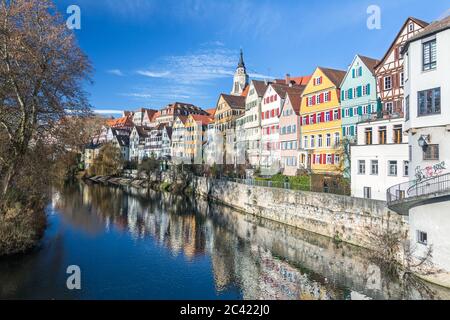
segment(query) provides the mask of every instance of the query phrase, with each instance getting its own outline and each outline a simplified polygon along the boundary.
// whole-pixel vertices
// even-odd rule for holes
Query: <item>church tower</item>
[[[243,92],[245,88],[249,83],[249,77],[247,73],[246,74],[246,69],[243,56],[243,52],[241,48],[240,55],[240,59],[234,76],[233,87],[231,94],[236,96],[240,96]]]

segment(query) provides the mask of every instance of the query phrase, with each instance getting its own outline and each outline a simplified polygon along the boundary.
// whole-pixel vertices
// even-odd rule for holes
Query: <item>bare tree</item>
[[[91,112],[83,87],[83,82],[90,79],[91,66],[87,58],[77,45],[73,32],[67,29],[63,20],[50,0],[0,0],[0,141],[2,142],[0,158],[0,201],[15,183],[19,170],[29,149],[39,141],[47,142],[51,130],[67,116],[85,116]]]

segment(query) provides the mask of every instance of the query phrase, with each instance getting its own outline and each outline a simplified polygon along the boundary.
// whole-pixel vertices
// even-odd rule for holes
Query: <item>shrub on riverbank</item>
[[[0,256],[11,255],[25,252],[36,246],[39,242],[44,232],[47,222],[43,205],[39,208],[22,208],[20,204],[18,204],[14,207],[9,209],[5,212],[0,214]]]

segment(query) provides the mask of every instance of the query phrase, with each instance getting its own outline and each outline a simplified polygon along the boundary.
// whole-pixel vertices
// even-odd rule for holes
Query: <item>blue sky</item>
[[[356,53],[378,58],[383,56],[405,19],[410,15],[430,22],[450,13],[448,0],[368,0],[312,1],[292,0],[129,0],[56,0],[57,7],[64,13],[69,5],[75,4],[81,7],[81,30],[75,31],[80,45],[89,57],[94,67],[93,85],[87,85],[91,103],[95,110],[131,110],[143,107],[158,109],[173,101],[191,102],[205,109],[214,107],[219,93],[231,91],[233,73],[238,62],[239,48],[243,48],[248,71],[254,78],[269,77],[283,77],[287,72],[294,76],[312,73],[316,66],[346,69]],[[366,25],[368,15],[366,11],[370,5],[378,5],[381,9],[381,30],[369,30]]]

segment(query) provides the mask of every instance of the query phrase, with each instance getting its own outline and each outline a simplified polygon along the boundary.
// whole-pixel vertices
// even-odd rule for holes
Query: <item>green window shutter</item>
[[[362,67],[359,67],[359,75],[362,76]]]
[[[349,99],[353,99],[353,90],[351,89],[348,90],[348,95]]]
[[[355,69],[352,69],[352,78],[355,78]]]
[[[353,108],[351,108],[350,107],[349,112],[350,117],[353,117]]]
[[[345,99],[345,91],[343,90],[341,90],[341,101],[344,101]]]
[[[358,115],[360,115],[361,117],[362,113],[362,106],[359,106],[358,109]]]
[[[353,136],[355,135],[355,128],[356,127],[352,126],[350,128],[350,135]]]
[[[367,90],[367,95],[370,95],[370,84],[367,84],[367,89],[366,92]]]
[[[342,127],[343,137],[345,137],[346,129],[345,127]]]
[[[343,107],[341,113],[342,111],[342,118],[345,118],[345,112]]]
[[[362,86],[358,86],[357,89],[357,96],[360,97],[362,96]]]

